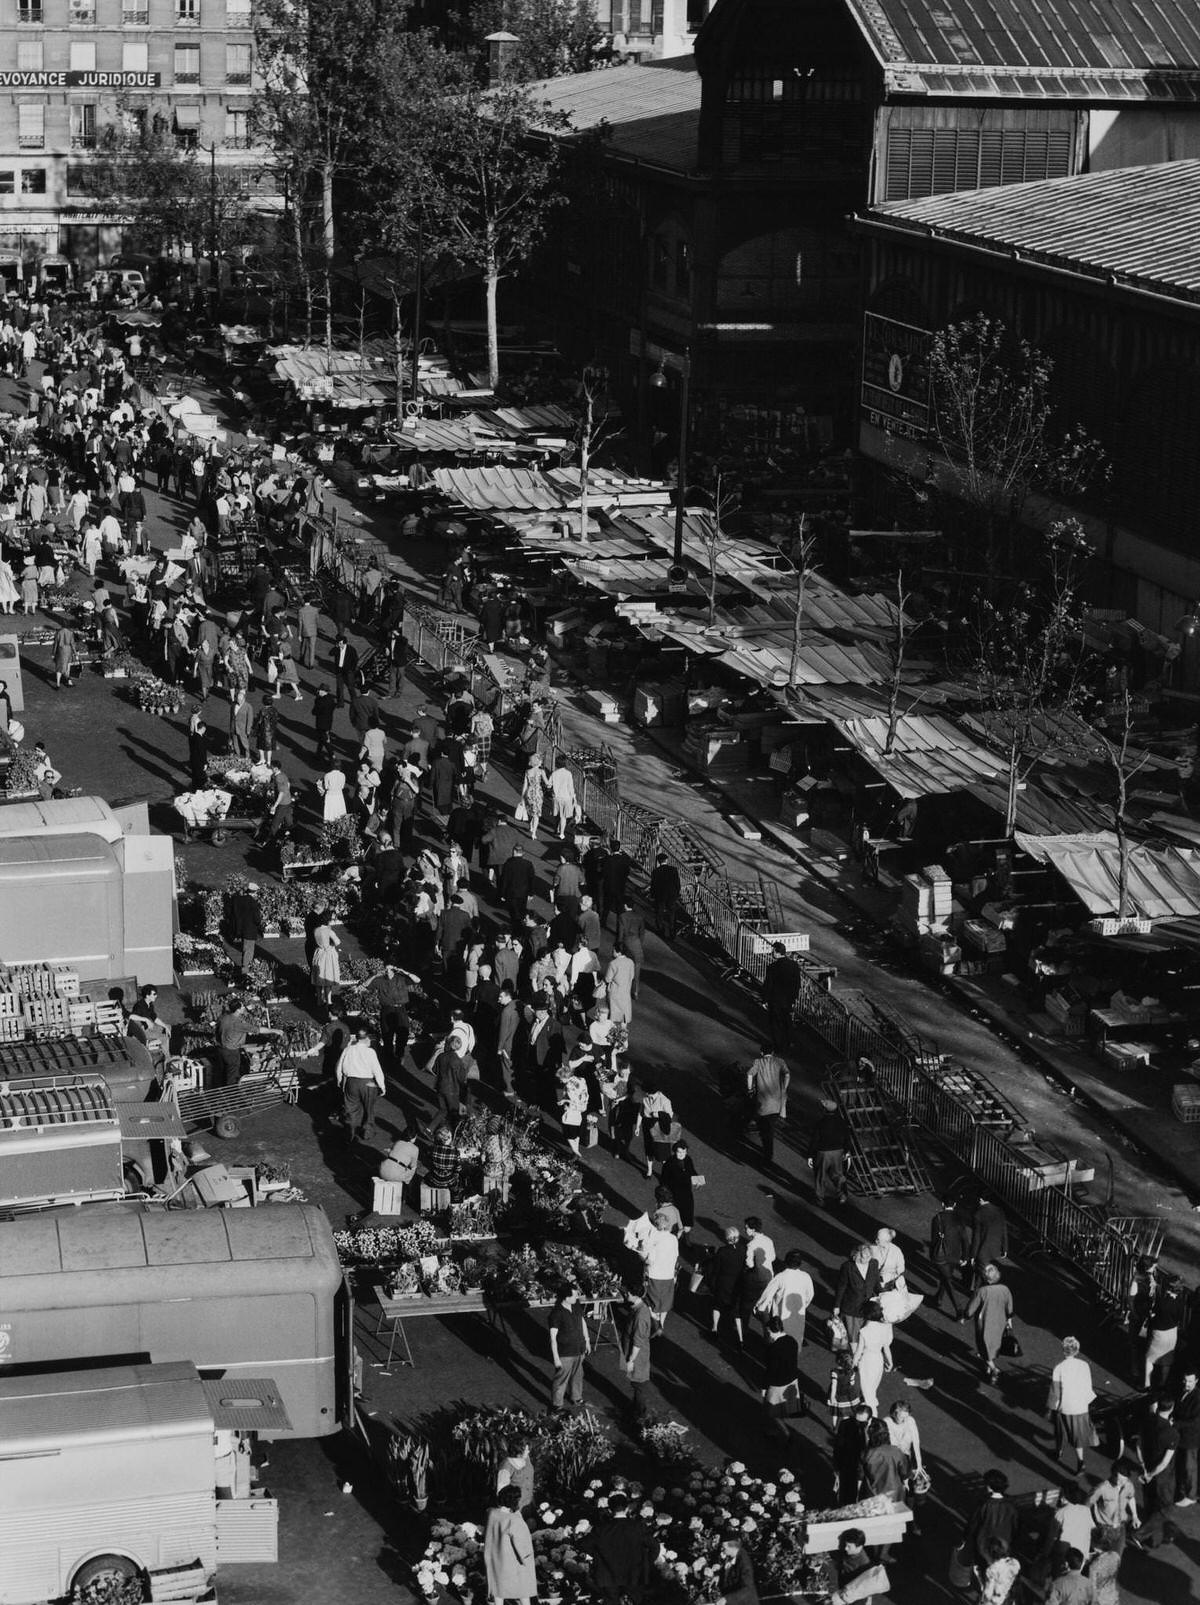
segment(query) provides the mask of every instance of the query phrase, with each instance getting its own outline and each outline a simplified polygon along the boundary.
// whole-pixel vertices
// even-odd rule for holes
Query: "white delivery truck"
[[[276,1561],[278,1504],[254,1485],[248,1439],[259,1429],[285,1430],[288,1422],[277,1390],[271,1380],[232,1379],[204,1382],[188,1361],[0,1377],[0,1605],[28,1605],[61,1598],[75,1589],[105,1578],[140,1577],[154,1599],[195,1599],[205,1592],[220,1561]]]

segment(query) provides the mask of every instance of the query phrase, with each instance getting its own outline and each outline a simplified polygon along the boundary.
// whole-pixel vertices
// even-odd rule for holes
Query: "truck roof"
[[[0,1377],[0,1461],[36,1452],[48,1442],[62,1443],[64,1439],[113,1440],[181,1437],[212,1432],[213,1418],[197,1369],[187,1361],[155,1364],[137,1364],[25,1377]]]
[[[5,1314],[40,1307],[74,1308],[170,1297],[231,1297],[246,1291],[337,1288],[342,1274],[327,1217],[315,1205],[283,1204],[243,1210],[157,1210],[117,1203],[95,1205],[58,1214],[38,1214],[5,1222],[0,1234],[0,1276],[3,1280]]]

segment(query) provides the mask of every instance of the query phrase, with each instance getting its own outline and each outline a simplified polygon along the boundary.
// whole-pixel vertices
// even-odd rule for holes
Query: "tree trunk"
[[[322,167],[322,246],[324,258],[325,320],[325,341],[327,361],[327,372],[332,372],[332,276],[335,248],[333,197],[333,162],[327,158]]]
[[[1118,850],[1118,900],[1117,915],[1119,919],[1125,919],[1129,912],[1129,862],[1130,852],[1125,819],[1125,783],[1123,775],[1120,782],[1115,821]]]
[[[393,284],[392,293],[394,317],[393,368],[396,391],[396,416],[398,424],[403,421],[404,413],[403,385],[404,368],[400,298],[398,289]]]
[[[490,261],[485,273],[488,369],[489,384],[493,391],[497,388],[499,380],[498,303],[498,284],[499,274],[495,263]]]
[[[305,308],[305,327],[304,344],[306,349],[311,345],[312,335],[312,307],[311,284],[305,259],[302,224],[299,204],[292,207],[293,240],[298,280],[304,292]]]
[[[590,460],[594,413],[594,399],[584,380],[584,414],[580,439],[580,504],[579,537],[582,544],[588,541],[588,522],[590,479]]]
[[[1020,761],[1020,744],[1014,739],[1009,747],[1006,799],[1005,837],[1010,840],[1015,834],[1017,818],[1018,798],[1018,781]]]

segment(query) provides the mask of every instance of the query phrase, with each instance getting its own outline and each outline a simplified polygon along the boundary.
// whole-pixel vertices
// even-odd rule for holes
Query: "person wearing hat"
[[[242,956],[241,966],[243,977],[248,976],[251,965],[256,955],[256,943],[263,938],[264,928],[261,911],[256,895],[260,889],[257,883],[249,882],[244,891],[233,894],[229,903],[229,929],[232,940],[240,944]]]

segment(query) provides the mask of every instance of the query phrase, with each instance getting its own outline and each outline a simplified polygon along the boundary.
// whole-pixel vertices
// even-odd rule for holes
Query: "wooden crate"
[[[24,1012],[29,1029],[52,1029],[70,1031],[70,1004],[66,998],[54,996],[31,996],[26,999]]]
[[[124,1023],[122,1010],[120,1004],[113,1000],[93,1002],[96,1029],[100,1035],[124,1035]]]
[[[1200,1123],[1200,1087],[1193,1083],[1184,1083],[1173,1086],[1172,1110],[1178,1120],[1185,1124]]]

